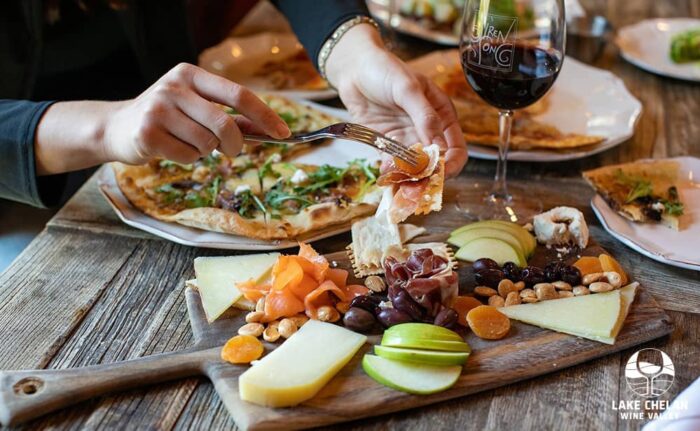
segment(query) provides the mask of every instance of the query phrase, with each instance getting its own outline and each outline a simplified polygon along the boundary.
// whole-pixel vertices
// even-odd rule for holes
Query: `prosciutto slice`
[[[393,223],[398,223],[405,220],[417,211],[422,200],[426,195],[429,185],[430,177],[436,170],[440,162],[440,151],[438,146],[434,144],[424,148],[424,151],[430,156],[430,161],[425,169],[421,172],[417,174],[410,174],[397,168],[392,162],[387,171],[380,176],[377,181],[378,185],[387,188],[391,190],[391,199],[383,198],[378,212],[386,208],[389,220]]]

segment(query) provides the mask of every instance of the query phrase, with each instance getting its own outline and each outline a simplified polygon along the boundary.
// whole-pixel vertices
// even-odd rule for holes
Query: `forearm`
[[[106,120],[120,102],[77,101],[55,103],[46,111],[37,127],[34,148],[35,162],[37,175],[49,175],[78,170],[98,165],[109,161],[105,148],[103,139]]]
[[[359,15],[369,16],[364,0],[273,0],[272,2],[288,19],[295,33],[315,63],[319,51],[324,42],[328,39],[335,29],[344,22]]]

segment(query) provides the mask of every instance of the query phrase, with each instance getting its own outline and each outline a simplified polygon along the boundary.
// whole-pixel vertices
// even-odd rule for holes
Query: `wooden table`
[[[126,359],[184,348],[193,343],[184,302],[184,281],[193,275],[192,261],[195,256],[225,254],[219,251],[198,249],[172,244],[123,225],[107,206],[92,179],[55,217],[0,278],[0,369],[77,367]],[[611,70],[624,79],[630,91],[644,103],[644,113],[633,138],[611,151],[580,161],[551,164],[511,163],[511,179],[542,190],[557,203],[585,208],[594,238],[620,259],[624,267],[650,291],[675,322],[674,334],[643,346],[664,349],[676,364],[676,382],[663,399],[671,399],[700,375],[700,273],[661,265],[623,246],[603,231],[588,206],[593,192],[578,177],[581,169],[645,157],[661,157],[700,153],[700,86],[650,75],[620,60],[612,45],[595,65]],[[611,406],[621,400],[636,399],[627,388],[622,370],[633,349],[539,378],[429,407],[351,423],[345,428],[390,429],[637,429],[642,422],[621,420]],[[156,429],[215,429],[236,427],[207,380],[191,379],[89,401],[27,425],[32,429],[70,429],[106,427]],[[700,1],[595,1],[584,2],[588,9],[605,14],[617,28],[650,16],[700,16]],[[467,182],[493,172],[495,163],[472,160],[457,181]],[[317,243],[323,252],[338,250],[350,241],[346,234]]]

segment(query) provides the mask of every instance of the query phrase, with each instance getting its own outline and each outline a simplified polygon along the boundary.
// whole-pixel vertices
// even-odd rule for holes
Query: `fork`
[[[416,151],[406,147],[402,144],[375,131],[362,125],[351,123],[337,123],[316,131],[303,134],[292,135],[288,138],[282,139],[277,139],[263,135],[257,135],[243,134],[244,140],[275,143],[294,144],[303,143],[327,138],[346,139],[366,144],[374,147],[413,166],[417,166],[418,156]]]

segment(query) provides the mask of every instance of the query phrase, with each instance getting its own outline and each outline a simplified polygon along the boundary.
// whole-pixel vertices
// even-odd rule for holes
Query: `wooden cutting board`
[[[668,334],[673,330],[669,316],[643,288],[639,288],[623,328],[613,346],[547,330],[514,321],[510,333],[506,338],[496,341],[482,340],[466,329],[460,331],[472,348],[472,353],[457,384],[447,391],[427,396],[411,395],[382,386],[366,375],[360,366],[363,353],[371,352],[372,345],[380,343],[380,335],[370,336],[368,344],[356,354],[352,361],[311,400],[295,408],[271,409],[244,402],[238,396],[238,376],[248,368],[219,363],[211,364],[206,371],[221,398],[238,426],[243,429],[263,430],[316,427],[413,408],[494,388],[555,371],[625,349]],[[196,292],[189,292],[187,297],[191,320],[200,326],[207,325]],[[469,264],[458,270],[460,277],[460,293],[467,293],[474,288],[473,275]],[[242,316],[229,316],[219,324],[228,326],[221,338],[226,338],[242,325]],[[541,246],[530,263],[542,267],[552,252]],[[336,261],[339,267],[349,269],[349,262],[343,252],[326,255],[329,261]],[[596,256],[606,251],[594,244],[588,247],[583,254]]]
[[[52,370],[0,371],[0,425],[16,424],[84,400],[108,393],[196,375],[206,375],[211,379],[221,399],[240,428],[254,430],[304,428],[326,425],[413,408],[494,388],[562,369],[643,343],[670,333],[672,329],[670,318],[644,289],[640,288],[616,343],[612,346],[514,322],[510,334],[503,340],[493,341],[481,340],[465,329],[460,330],[472,348],[472,353],[457,384],[445,392],[427,396],[410,395],[380,385],[366,375],[360,365],[361,357],[380,341],[380,335],[370,336],[368,343],[339,374],[312,399],[295,408],[271,409],[243,402],[238,395],[238,376],[249,367],[227,364],[219,359],[221,347],[244,322],[244,312],[231,310],[212,325],[207,322],[197,292],[187,288],[186,295],[189,316],[196,344],[188,350],[145,357],[129,361],[74,369]],[[469,264],[459,270],[461,294],[467,293],[475,287]],[[325,256],[340,267],[350,269],[350,264],[343,251]],[[549,252],[541,247],[530,263],[543,266]],[[605,251],[597,246],[590,246],[584,254],[597,255]],[[266,350],[274,349],[277,345],[266,343]]]

